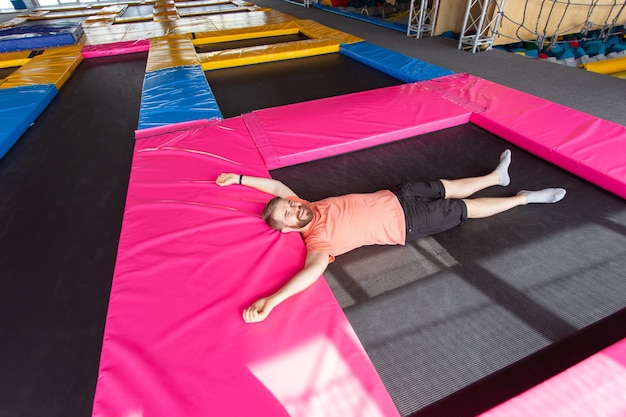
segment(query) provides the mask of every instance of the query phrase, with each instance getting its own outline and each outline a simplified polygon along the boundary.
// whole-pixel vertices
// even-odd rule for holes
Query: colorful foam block
[[[606,53],[606,49],[604,43],[601,41],[588,41],[583,44],[583,48],[584,48],[588,55],[593,56]]]
[[[612,46],[610,50],[611,53],[617,53],[621,52],[626,51],[626,42],[618,44]]]

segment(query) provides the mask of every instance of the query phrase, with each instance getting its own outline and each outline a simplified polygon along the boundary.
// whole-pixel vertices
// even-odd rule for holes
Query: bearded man
[[[364,194],[349,194],[311,202],[301,199],[288,187],[280,181],[231,173],[220,174],[215,182],[222,187],[237,184],[254,188],[275,196],[265,206],[262,217],[271,227],[284,233],[297,232],[302,235],[307,251],[304,268],[274,294],[261,298],[243,311],[243,318],[248,323],[263,321],[274,308],[286,299],[306,289],[320,277],[335,257],[359,247],[367,245],[403,245],[407,242],[450,229],[470,219],[489,217],[516,207],[532,203],[554,203],[563,199],[567,191],[561,188],[548,188],[536,191],[523,190],[510,197],[491,197],[467,198],[477,192],[492,186],[507,186],[510,182],[508,171],[511,160],[511,151],[505,149],[495,170],[483,176],[450,180],[442,179],[404,183],[390,189]]]

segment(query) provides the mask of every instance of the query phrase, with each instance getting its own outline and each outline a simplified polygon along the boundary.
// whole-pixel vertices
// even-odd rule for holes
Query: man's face
[[[313,218],[313,211],[308,207],[300,203],[290,200],[282,199],[277,205],[274,214],[275,218],[283,223],[285,228],[296,229],[300,229],[310,223]]]

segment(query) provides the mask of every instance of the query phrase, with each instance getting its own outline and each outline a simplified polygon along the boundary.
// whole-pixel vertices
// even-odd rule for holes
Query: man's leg
[[[489,197],[463,200],[467,208],[468,218],[484,218],[498,214],[518,206],[534,203],[554,203],[563,199],[567,190],[560,188],[548,188],[542,190],[534,191],[522,190],[517,195],[509,197]]]
[[[507,149],[501,154],[499,163],[495,170],[487,175],[453,180],[441,180],[445,190],[445,199],[462,199],[470,196],[481,190],[495,185],[506,186],[510,183],[510,178],[508,173],[508,169],[511,162],[511,151]]]

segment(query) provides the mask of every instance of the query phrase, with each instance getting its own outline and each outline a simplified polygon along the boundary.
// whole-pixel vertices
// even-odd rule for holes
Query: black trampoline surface
[[[399,247],[382,246],[361,248],[338,257],[324,274],[402,415],[472,416],[537,383],[536,374],[521,376],[515,366],[532,357],[555,358],[549,348],[566,350],[570,360],[545,366],[542,379],[562,370],[610,343],[626,336],[623,326],[608,338],[600,328],[596,345],[565,343],[596,322],[611,322],[611,315],[624,316],[626,285],[626,206],[622,200],[470,124],[378,147],[273,171],[271,176],[284,182],[304,199],[312,200],[352,192],[370,192],[414,179],[479,176],[494,169],[504,148],[512,148],[511,185],[483,190],[476,196],[506,196],[526,188],[565,187],[569,194],[558,204],[538,204],[520,207],[487,219],[471,219],[458,228]],[[482,400],[476,400],[467,392],[482,393]],[[513,368],[509,376],[519,381],[508,380],[504,368]]]
[[[84,60],[56,97],[30,128],[0,161],[0,216],[3,220],[0,237],[0,417],[85,417],[91,415],[107,308],[128,182],[147,54],[133,55]]]
[[[20,67],[8,67],[6,68],[0,68],[0,80],[1,80],[9,76],[10,75]]]
[[[311,39],[300,33],[297,34],[268,37],[256,38],[227,42],[206,44],[207,45],[196,46],[196,52],[200,53],[225,50],[230,49],[243,48],[268,45],[273,45],[282,43],[292,42]]]
[[[343,55],[337,53],[317,56],[217,70],[204,72],[224,118],[234,117],[256,110],[346,94],[401,84],[400,81]]]

